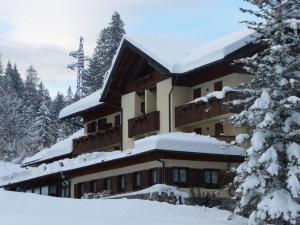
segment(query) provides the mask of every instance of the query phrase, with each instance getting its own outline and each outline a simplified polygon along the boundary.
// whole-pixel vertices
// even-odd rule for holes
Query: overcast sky
[[[69,85],[75,88],[76,78],[76,72],[67,70],[66,65],[73,61],[68,55],[69,51],[77,49],[80,34],[84,37],[85,52],[90,56],[100,31],[109,21],[114,10],[119,11],[126,25],[126,30],[129,35],[152,35],[204,42],[244,27],[239,21],[243,20],[247,17],[239,11],[239,7],[249,7],[241,0],[104,0],[0,0],[0,52],[3,64],[6,65],[8,59],[17,64],[23,77],[27,68],[32,64],[39,71],[39,76],[49,89],[52,97],[59,91],[65,92]]]

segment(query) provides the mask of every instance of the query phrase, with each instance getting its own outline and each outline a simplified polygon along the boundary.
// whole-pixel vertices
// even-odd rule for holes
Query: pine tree
[[[51,115],[46,101],[42,101],[37,113],[34,123],[34,127],[35,135],[37,138],[37,150],[40,150],[44,148],[49,147],[53,144],[55,143],[55,131],[51,117]]]
[[[5,71],[3,81],[4,86],[3,87],[6,91],[11,93],[15,93],[13,85],[12,76],[13,78],[13,72],[14,74],[13,68],[10,61],[8,61]]]
[[[236,126],[242,126],[248,128],[248,134],[242,134],[236,138],[239,143],[248,138],[250,142],[250,147],[246,152],[245,162],[238,167],[235,182],[237,186],[237,197],[241,197],[236,212],[250,215],[248,225],[277,224],[275,225],[300,224],[300,120],[300,62],[299,58],[300,46],[299,32],[300,28],[299,14],[300,10],[300,1],[290,0],[245,0],[255,6],[257,10],[242,9],[243,12],[247,12],[258,17],[258,21],[248,21],[248,26],[257,32],[255,43],[264,48],[260,52],[251,57],[238,61],[243,64],[248,72],[256,75],[253,81],[240,90],[241,99],[233,103],[244,109],[240,114],[233,117],[233,121]]]
[[[24,91],[24,83],[19,72],[17,68],[17,66],[18,65],[14,64],[12,78],[12,84],[14,91],[19,95],[17,96],[22,97],[22,95]]]
[[[65,136],[64,131],[64,125],[59,119],[59,114],[62,109],[66,106],[66,101],[64,95],[59,92],[58,92],[56,96],[53,101],[51,109],[51,114],[53,123],[55,130],[55,139],[62,138],[66,137]]]
[[[34,113],[37,112],[39,104],[39,100],[37,88],[39,79],[38,79],[37,75],[37,71],[32,67],[34,66],[30,66],[27,72],[25,83],[24,98],[24,105],[28,111],[30,117],[32,118],[32,115],[34,118]]]
[[[95,48],[91,60],[90,60],[88,69],[83,75],[83,90],[86,96],[87,95],[97,90],[102,87],[105,74],[111,66],[112,60],[121,41],[125,33],[124,23],[121,19],[120,15],[117,11],[113,13],[111,21],[108,26],[101,31]]]
[[[2,59],[0,54],[0,76],[4,75],[3,74],[3,72]]]

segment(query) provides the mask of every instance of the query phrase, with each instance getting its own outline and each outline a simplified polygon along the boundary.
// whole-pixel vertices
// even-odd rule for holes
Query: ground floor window
[[[79,185],[78,183],[78,197],[80,198],[84,195],[85,191],[85,184],[84,183],[80,183]]]
[[[140,189],[141,187],[141,174],[139,173],[135,173],[134,176],[134,188],[136,189]]]
[[[153,185],[158,183],[158,173],[157,169],[153,169],[151,170],[150,171],[150,184]]]
[[[218,170],[205,170],[204,173],[204,179],[205,187],[210,188],[218,188],[219,173]]]
[[[187,169],[185,168],[173,168],[172,172],[173,176],[173,182],[176,184],[183,184],[187,183]]]
[[[41,195],[48,195],[49,193],[49,186],[42,186],[41,189]]]
[[[107,177],[104,181],[104,189],[107,190],[112,190],[111,184],[111,180],[108,178]]]
[[[119,192],[124,192],[125,190],[125,176],[123,175],[121,176],[119,176],[118,179]]]
[[[37,188],[34,188],[33,192],[36,194],[40,194],[40,187],[35,187]]]
[[[95,180],[93,181],[91,181],[90,186],[90,192],[93,193],[97,193],[97,181]]]
[[[49,187],[49,195],[52,196],[57,196],[57,186],[54,182],[54,184],[50,184]]]
[[[70,182],[68,180],[64,180],[62,181],[61,192],[61,197],[70,197]]]

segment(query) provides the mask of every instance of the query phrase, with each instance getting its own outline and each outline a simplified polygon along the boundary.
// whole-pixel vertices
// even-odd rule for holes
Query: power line
[[[16,20],[22,23],[23,23],[27,24],[26,23],[39,29],[45,30],[45,31],[49,32],[53,32],[53,31],[52,31],[45,27],[31,22],[29,21],[24,20],[24,19],[9,15],[5,13],[0,11],[0,14],[6,17],[10,18],[14,20]],[[54,32],[58,33],[63,34],[61,35],[67,36],[78,39],[79,37],[79,35],[77,35],[65,32],[58,31],[54,31]]]
[[[61,52],[54,50],[44,48],[40,47],[37,47],[33,45],[23,43],[9,40],[1,38],[0,37],[0,41],[6,42],[12,44],[16,45],[20,45],[30,48],[35,48],[35,49],[49,52],[54,53],[61,55],[63,54],[67,55],[69,53],[65,52]]]
[[[67,32],[57,31],[51,30],[46,27],[42,26],[38,24],[33,23],[30,21],[28,21],[18,17],[12,16],[0,11],[0,15],[4,16],[11,19],[15,20],[24,24],[28,24],[41,30],[47,31],[49,33],[54,33],[52,32],[65,36],[67,36],[78,39],[80,36],[81,35],[77,35]],[[94,41],[89,41],[90,43],[94,43]],[[85,39],[86,41],[86,38]]]
[[[61,69],[67,69],[67,67],[62,65],[58,65],[47,63],[34,60],[27,59],[21,58],[10,57],[2,54],[1,53],[1,57],[9,60],[13,59],[12,60],[29,62],[34,63],[45,65],[55,67]]]

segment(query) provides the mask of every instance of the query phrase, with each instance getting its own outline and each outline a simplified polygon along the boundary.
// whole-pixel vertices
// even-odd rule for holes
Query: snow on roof
[[[15,172],[20,172],[25,170],[25,169],[20,167],[20,165],[9,162],[5,162],[0,160],[0,177],[5,176],[9,174],[11,174]]]
[[[244,149],[229,145],[225,141],[220,141],[212,137],[200,135],[193,133],[183,133],[178,132],[174,133],[170,133],[157,135],[148,137],[135,141],[135,148],[124,151],[104,152],[97,152],[84,154],[72,159],[65,159],[47,164],[43,164],[37,167],[33,167],[19,173],[14,173],[4,177],[0,177],[0,186],[23,181],[48,175],[60,172],[81,168],[114,160],[129,157],[154,150],[174,151],[183,152],[201,153],[208,154],[224,155],[243,156],[244,154]]]
[[[205,65],[222,59],[231,53],[246,45],[254,39],[255,31],[248,29],[244,29],[229,34],[222,37],[206,43],[195,43],[166,38],[154,37],[146,37],[148,38],[129,36],[125,36],[124,39],[142,51],[166,68],[171,73],[184,73],[194,69]]]
[[[221,91],[215,91],[210,93],[205,96],[200,97],[193,100],[189,102],[188,101],[188,105],[190,103],[194,103],[207,102],[212,98],[223,99],[225,98],[227,93],[232,92],[236,92],[237,90],[233,88],[226,86],[225,85]]]
[[[132,153],[135,154],[149,151],[154,149],[163,150],[168,150],[172,151],[202,153],[208,154],[231,155],[243,155],[244,151],[243,149],[233,146],[228,145],[226,142],[218,140],[213,137],[201,135],[195,133],[191,133],[173,132],[175,133],[170,133],[155,135],[148,137],[135,141],[135,146],[132,150]]]
[[[80,129],[80,130],[71,135],[67,138],[63,140],[59,141],[55,144],[48,148],[46,148],[40,151],[34,155],[30,157],[27,157],[23,160],[22,165],[34,162],[38,162],[42,161],[56,157],[71,153],[72,151],[72,147],[73,139],[79,138],[80,137],[84,135],[84,129]]]
[[[104,103],[99,101],[99,100],[102,94],[103,88],[100,89],[85,97],[69,105],[62,109],[59,115],[59,118],[64,118],[72,115],[86,110],[97,106],[102,104]]]

